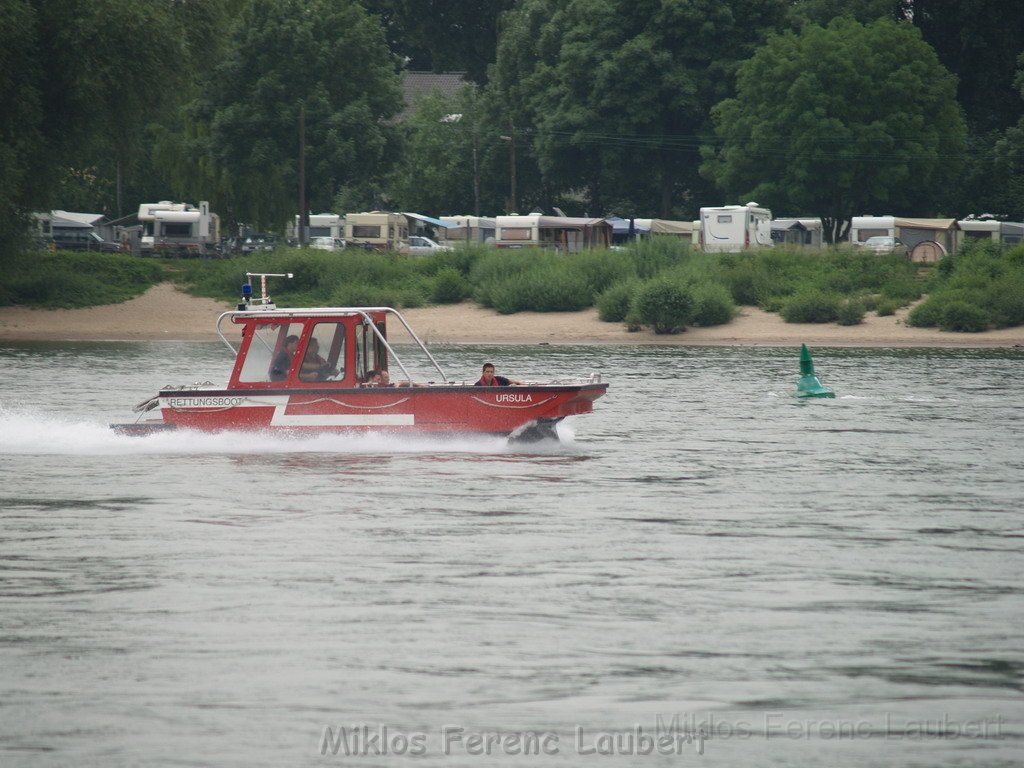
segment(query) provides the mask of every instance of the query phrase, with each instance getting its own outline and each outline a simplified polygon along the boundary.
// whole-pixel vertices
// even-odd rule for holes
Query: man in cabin
[[[305,355],[299,371],[299,380],[306,382],[326,380],[340,372],[337,368],[332,368],[329,364],[319,353],[319,340],[313,337],[308,343]]]
[[[270,381],[282,381],[286,380],[296,351],[299,339],[297,335],[288,335],[285,340],[284,346],[274,358],[270,370]]]
[[[475,384],[475,386],[499,386],[522,385],[523,381],[495,375],[495,367],[493,363],[484,363],[482,370],[482,376]]]

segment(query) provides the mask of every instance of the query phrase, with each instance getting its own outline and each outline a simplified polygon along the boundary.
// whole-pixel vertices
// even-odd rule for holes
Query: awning
[[[92,213],[88,213],[70,212],[62,210],[52,210],[51,215],[56,219],[60,219],[72,221],[87,226],[93,226],[102,219],[104,218],[104,214]],[[64,225],[70,227],[71,225]]]
[[[409,218],[415,219],[442,228],[456,227],[456,224],[448,223],[438,219],[415,213],[403,212],[403,215]]]
[[[200,211],[173,211],[159,210],[153,212],[154,219],[160,222],[183,223],[194,223],[199,221],[200,215]]]
[[[62,229],[93,229],[93,225],[81,221],[77,219],[66,218],[63,216],[59,216],[55,214],[51,216],[50,223],[51,228]]]
[[[630,230],[630,220],[617,216],[607,217],[606,221],[612,225],[614,234],[628,234]],[[634,233],[644,232],[645,233],[649,231],[649,226],[643,225],[639,219],[634,219],[634,225],[633,229]]]
[[[693,221],[684,221],[657,219],[650,219],[650,232],[658,234],[672,234],[679,235],[692,234],[693,230]]]
[[[959,229],[956,219],[938,219],[934,218],[924,219],[895,218],[895,226],[915,229],[936,230],[942,230]]]

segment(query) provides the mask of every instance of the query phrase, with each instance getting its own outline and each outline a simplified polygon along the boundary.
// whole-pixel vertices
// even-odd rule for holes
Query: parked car
[[[55,229],[47,244],[51,242],[56,250],[77,251],[118,252],[122,251],[121,244],[105,240],[93,231],[84,229]]]
[[[270,234],[257,233],[244,238],[241,247],[241,253],[245,255],[262,251],[273,251],[277,246],[277,240],[275,236]]]
[[[452,247],[441,245],[427,237],[421,236],[411,236],[409,239],[409,244],[405,251],[412,255],[426,255],[437,252],[444,251],[451,251]]]
[[[879,254],[898,254],[904,256],[909,256],[909,248],[898,238],[890,236],[873,236],[864,241],[863,246],[866,249],[871,250]]]
[[[336,238],[328,236],[318,236],[311,239],[309,243],[309,247],[320,250],[335,251],[344,249],[346,245],[345,241],[340,238]]]

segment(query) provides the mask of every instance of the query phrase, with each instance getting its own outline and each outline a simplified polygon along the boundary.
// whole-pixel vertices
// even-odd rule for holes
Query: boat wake
[[[258,432],[222,432],[212,433],[177,429],[141,436],[118,435],[107,424],[37,413],[12,411],[0,405],[0,455],[53,455],[94,456],[141,455],[213,455],[311,453],[365,454],[416,454],[420,453],[473,454],[562,454],[575,452],[575,436],[571,428],[563,423],[558,425],[557,436],[529,443],[513,443],[503,437],[466,435],[447,437],[423,435],[351,434],[335,434],[307,435]]]

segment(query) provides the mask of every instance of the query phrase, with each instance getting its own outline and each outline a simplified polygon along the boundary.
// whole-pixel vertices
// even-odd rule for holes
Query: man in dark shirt
[[[475,386],[498,386],[523,385],[522,381],[517,380],[495,375],[495,367],[493,363],[484,363],[481,378],[475,384]]]
[[[287,379],[288,374],[297,346],[299,340],[297,335],[289,335],[285,340],[284,346],[274,358],[270,370],[270,381],[283,381]]]

